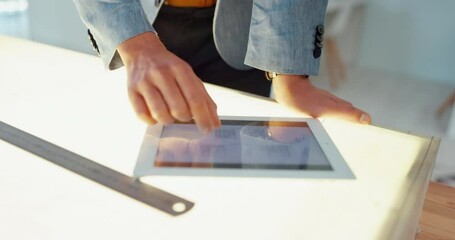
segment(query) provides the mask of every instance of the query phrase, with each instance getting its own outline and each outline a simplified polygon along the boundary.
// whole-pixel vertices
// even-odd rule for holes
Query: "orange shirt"
[[[217,0],[167,0],[163,3],[166,5],[172,6],[175,7],[211,7],[215,5],[216,1]]]

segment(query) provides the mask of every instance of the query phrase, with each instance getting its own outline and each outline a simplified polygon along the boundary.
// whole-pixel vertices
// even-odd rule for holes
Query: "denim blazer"
[[[328,0],[217,0],[214,21],[214,38],[216,46],[222,58],[231,66],[238,69],[246,69],[253,68],[281,73],[309,75],[318,75],[324,29],[323,25]],[[89,29],[92,35],[92,41],[95,45],[106,67],[110,69],[121,67],[123,63],[116,49],[118,45],[128,39],[145,32],[155,32],[152,25],[164,0],[73,0],[83,22]]]

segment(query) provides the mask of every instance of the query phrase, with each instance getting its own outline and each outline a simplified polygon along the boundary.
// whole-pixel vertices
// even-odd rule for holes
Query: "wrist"
[[[283,74],[277,76],[274,80],[273,85],[273,89],[277,100],[284,98],[288,98],[289,96],[300,95],[309,91],[313,86],[308,76],[304,75],[293,75]]]
[[[121,43],[117,48],[118,52],[125,64],[129,62],[139,56],[145,52],[157,52],[161,51],[166,48],[161,42],[156,34],[152,32],[145,32],[128,39]]]
[[[302,85],[311,85],[311,83],[308,75],[293,75],[285,74],[281,74],[277,76],[274,81],[274,84],[286,85],[290,85],[290,86],[295,84]]]
[[[280,79],[289,79],[302,80],[306,81],[309,80],[309,76],[307,75],[299,75],[291,74],[293,75],[289,74],[280,74],[276,77],[278,77],[279,75]]]
[[[274,79],[278,78],[280,76],[281,76],[280,78],[298,78],[302,80],[304,79],[308,79],[309,77],[308,75],[304,75],[290,74],[283,74],[275,72],[267,71],[265,71],[265,75],[267,80],[272,81]]]

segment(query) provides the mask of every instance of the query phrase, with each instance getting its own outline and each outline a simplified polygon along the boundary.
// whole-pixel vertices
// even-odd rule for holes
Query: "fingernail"
[[[152,125],[156,124],[155,123],[150,117],[146,115],[140,114],[139,117],[141,120],[148,124]]]
[[[362,113],[360,118],[360,122],[363,124],[370,124],[371,119],[370,118],[368,114],[364,113]]]

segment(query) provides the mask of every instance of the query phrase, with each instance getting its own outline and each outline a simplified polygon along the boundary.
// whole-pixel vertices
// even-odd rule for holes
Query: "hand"
[[[337,97],[326,90],[320,89],[312,85],[310,81],[306,76],[296,75],[288,75],[282,74],[274,78],[273,83],[273,88],[276,100],[280,103],[285,105],[295,110],[308,114],[313,117],[334,117],[361,123],[366,124],[371,124],[371,118],[369,114],[361,110],[356,108],[350,103]]]
[[[128,94],[133,107],[137,115],[143,120],[150,124],[154,124],[157,122],[164,124],[169,124],[177,120],[185,122],[194,119],[201,132],[207,133],[220,126],[220,121],[217,115],[216,109],[216,105],[206,91],[201,80],[195,74],[190,66],[185,62],[167,50],[154,33],[148,32],[136,36],[120,44],[117,49],[126,67],[128,78]]]

